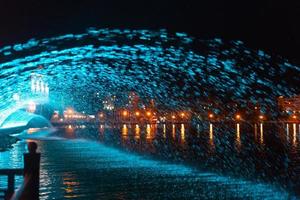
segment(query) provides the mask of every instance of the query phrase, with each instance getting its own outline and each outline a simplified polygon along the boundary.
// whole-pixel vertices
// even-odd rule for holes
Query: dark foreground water
[[[199,125],[193,128],[185,124],[153,125],[122,125],[115,127],[104,125],[97,127],[78,126],[70,125],[59,128],[57,132],[46,135],[34,133],[29,134],[38,142],[39,150],[42,154],[41,165],[41,199],[297,199],[299,189],[300,165],[300,128],[298,124],[282,124],[278,125],[270,124],[263,124],[252,125],[243,123],[222,125],[216,124],[205,127]],[[1,168],[23,167],[22,153],[26,151],[26,140],[22,140],[14,145],[9,151],[0,153],[0,164]],[[0,188],[5,187],[5,180],[0,178]],[[17,181],[21,183],[21,177]]]

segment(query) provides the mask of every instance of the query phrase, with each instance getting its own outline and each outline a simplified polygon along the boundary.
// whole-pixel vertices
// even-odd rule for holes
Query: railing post
[[[7,191],[5,193],[5,198],[3,199],[7,200],[6,199],[8,200],[13,196],[15,187],[15,182],[14,177],[15,179],[15,174],[13,173],[8,173],[7,176],[8,183],[7,187]]]
[[[12,172],[11,174],[8,174],[8,185],[7,189],[8,188],[7,192],[8,196],[12,196],[13,192],[14,193],[15,186],[15,182],[14,178],[15,180],[15,176]]]
[[[25,153],[24,156],[24,190],[22,196],[21,194],[21,199],[28,200],[38,200],[39,198],[39,184],[40,164],[40,153],[36,153],[37,148],[37,144],[34,142],[30,142],[29,141],[28,146],[29,153]]]

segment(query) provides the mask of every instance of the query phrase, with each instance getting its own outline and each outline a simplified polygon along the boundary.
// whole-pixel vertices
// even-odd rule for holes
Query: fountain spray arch
[[[277,104],[275,99],[279,96],[292,96],[300,93],[299,67],[290,63],[286,60],[269,55],[262,51],[249,49],[240,41],[225,42],[220,39],[204,40],[199,40],[182,33],[170,33],[165,30],[152,31],[140,30],[97,29],[92,28],[81,34],[69,34],[56,37],[41,39],[32,39],[25,43],[7,46],[0,49],[0,72],[1,104],[0,108],[1,118],[1,124],[6,124],[18,109],[26,107],[26,103],[18,104],[12,100],[16,93],[24,93],[23,103],[27,101],[42,102],[45,97],[36,95],[36,90],[41,91],[34,80],[34,87],[30,87],[32,72],[47,78],[49,93],[47,99],[51,105],[69,105],[78,109],[94,112],[102,98],[108,95],[119,95],[121,105],[125,102],[124,91],[135,91],[142,98],[154,99],[158,106],[165,108],[179,109],[188,107],[193,110],[202,110],[200,101],[214,99],[224,109],[232,109],[227,102],[233,100],[242,105],[247,105],[248,101],[257,102],[266,106],[275,111]],[[243,181],[237,181],[213,174],[199,174],[214,184],[218,182],[233,182],[233,192],[245,191],[245,186],[235,190],[237,185],[245,185],[249,190],[247,194],[266,193],[261,184],[253,186]],[[123,159],[129,159],[131,166],[134,160],[140,161],[135,163],[146,163],[140,157],[127,155],[92,143],[92,153],[85,155],[100,156],[99,152],[93,150],[97,147],[100,151],[110,155],[117,155]],[[275,193],[276,189],[270,189],[268,194],[272,194],[279,198],[284,195]],[[187,168],[172,168],[177,173],[182,173]],[[144,166],[162,166],[152,162]],[[156,171],[162,171],[161,167]],[[185,173],[190,176],[194,174]],[[30,120],[32,116],[28,116]]]
[[[246,105],[249,101],[262,104],[273,111],[277,105],[276,100],[278,96],[291,96],[299,94],[300,90],[298,86],[300,82],[299,78],[300,68],[284,59],[278,58],[259,50],[252,50],[246,47],[242,41],[233,41],[225,42],[220,39],[204,40],[198,40],[184,33],[170,33],[165,30],[152,31],[146,30],[139,30],[99,29],[91,28],[81,34],[68,34],[56,37],[41,39],[32,39],[25,43],[2,47],[0,51],[1,60],[0,64],[1,98],[5,105],[1,107],[1,122],[11,113],[20,108],[10,105],[10,98],[28,83],[33,72],[46,77],[51,92],[49,99],[55,104],[71,105],[79,109],[87,109],[91,112],[95,112],[94,106],[100,104],[94,98],[96,93],[99,100],[110,94],[118,95],[128,91],[134,91],[142,98],[154,99],[160,108],[188,108],[196,110],[201,108],[198,101],[213,99],[221,105],[222,109],[233,109],[225,104],[232,99],[242,105]]]
[[[22,110],[17,110],[13,113],[12,113],[5,119],[1,125],[1,128],[7,129],[8,128],[15,128],[19,127],[19,128],[23,127],[25,129],[32,128],[36,128],[51,127],[51,124],[48,119],[47,119],[41,115],[36,114],[27,112],[21,109]]]
[[[28,81],[15,82],[13,86],[4,87],[4,90],[6,90],[6,94],[3,94],[2,98],[6,98],[6,101],[2,101],[0,106],[1,110],[0,117],[0,128],[9,128],[26,126],[31,119],[36,118],[43,118],[41,116],[34,114],[38,105],[48,104],[49,100],[49,88],[47,83],[43,80],[41,75],[36,75],[38,74],[31,73]]]

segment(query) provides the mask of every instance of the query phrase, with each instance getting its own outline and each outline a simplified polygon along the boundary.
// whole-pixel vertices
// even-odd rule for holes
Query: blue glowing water
[[[201,110],[201,101],[214,99],[224,110],[233,108],[225,106],[232,100],[246,106],[248,100],[262,104],[263,109],[274,111],[277,96],[292,96],[300,93],[300,68],[284,59],[271,56],[262,51],[249,50],[241,41],[225,42],[219,39],[207,40],[199,40],[182,33],[169,33],[165,31],[102,29],[88,29],[84,34],[71,34],[43,39],[33,39],[23,44],[17,44],[0,48],[0,125],[10,124],[15,125],[20,119],[24,125],[32,119],[32,115],[25,119],[15,114],[20,109],[28,106],[30,101],[45,103],[44,99],[32,94],[30,83],[32,72],[43,76],[50,89],[48,104],[55,107],[73,106],[78,110],[93,113],[99,109],[99,102],[108,95],[117,95],[120,106],[126,103],[128,91],[135,91],[143,99],[154,99],[158,107],[175,109],[188,108]],[[154,160],[141,156],[123,152],[94,142],[77,140],[73,141],[40,141],[39,143],[43,155],[41,181],[42,198],[46,199],[67,197],[86,199],[96,197],[102,197],[138,199],[146,195],[149,199],[173,197],[179,199],[191,197],[200,198],[245,198],[288,199],[288,192],[269,184],[258,183],[193,169],[183,165]],[[13,149],[0,155],[1,167],[21,167],[21,159],[25,144],[22,140]],[[217,158],[231,171],[234,167],[230,161],[235,159],[239,161],[238,156],[232,158],[228,152],[226,156]],[[230,142],[218,144],[216,140],[217,151],[225,151]],[[98,180],[96,188],[90,180],[93,176]],[[256,161],[260,158],[248,155],[250,160]],[[252,167],[244,170],[246,174],[251,174]],[[192,146],[202,149],[197,143]],[[106,177],[105,182],[101,182],[102,177]],[[127,190],[133,187],[133,193]],[[237,141],[237,148],[241,144]],[[270,164],[264,161],[263,165]]]
[[[32,140],[38,140],[39,150],[42,154],[41,165],[41,199],[96,199],[100,198],[115,199],[121,196],[125,199],[138,199],[142,198],[151,199],[167,198],[180,199],[297,199],[294,194],[298,194],[299,182],[299,157],[300,126],[289,125],[289,129],[285,130],[285,125],[276,127],[272,124],[265,124],[256,128],[245,124],[240,125],[240,131],[234,132],[235,126],[220,124],[214,124],[211,130],[198,131],[183,124],[171,125],[121,125],[115,128],[103,125],[96,127],[92,126],[72,125],[61,127],[56,131],[44,129],[30,129],[24,138]],[[21,140],[8,151],[0,153],[0,168],[13,168],[22,167],[22,153],[26,151],[26,141]],[[6,179],[0,177],[0,188],[5,187]],[[19,185],[22,179],[17,179]]]
[[[4,128],[8,128],[22,126],[26,127],[28,126],[32,128],[45,127],[51,127],[51,125],[49,121],[43,117],[42,116],[31,113],[26,112],[21,110],[17,110],[8,116],[3,122],[1,127]]]
[[[224,42],[220,39],[200,40],[193,38],[184,33],[169,33],[164,30],[156,31],[140,30],[96,29],[90,28],[83,34],[70,34],[44,39],[32,39],[25,43],[2,47],[0,51],[0,69],[1,111],[11,107],[9,103],[14,93],[26,93],[32,71],[45,76],[50,89],[50,100],[55,105],[61,104],[74,106],[79,110],[88,110],[94,113],[98,108],[99,101],[94,100],[96,92],[99,99],[103,98],[109,95],[117,95],[122,105],[122,95],[129,91],[136,91],[141,98],[154,99],[161,108],[188,107],[199,109],[198,103],[212,98],[226,109],[225,103],[233,100],[244,106],[249,99],[254,103],[262,103],[262,109],[274,109],[277,97],[281,95],[286,96],[292,96],[300,93],[299,66],[290,64],[287,60],[269,55],[261,50],[257,51],[246,48],[242,41]],[[2,121],[10,112],[1,115]],[[36,69],[41,65],[43,69]]]
[[[248,181],[243,179],[227,177],[210,172],[201,171],[179,164],[174,164],[164,161],[158,161],[139,155],[125,152],[96,142],[83,140],[57,140],[53,141],[38,141],[42,155],[41,166],[41,178],[40,199],[62,199],[66,198],[73,199],[114,199],[122,197],[124,199],[138,199],[142,198],[151,199],[169,198],[176,199],[188,199],[192,198],[211,199],[242,199],[246,198],[253,199],[287,199],[291,197],[289,193],[275,186],[257,182]],[[22,162],[21,158],[22,154],[25,150],[25,142],[21,142],[8,152],[0,154],[0,164],[4,167],[22,167]],[[3,187],[5,180],[0,180],[0,185]]]

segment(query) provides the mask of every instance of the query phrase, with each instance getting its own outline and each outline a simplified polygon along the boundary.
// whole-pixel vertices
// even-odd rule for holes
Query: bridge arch
[[[41,115],[36,114],[27,112],[23,109],[19,109],[12,113],[2,122],[1,127],[2,128],[12,128],[19,127],[30,128],[34,128],[51,127],[52,126],[48,119],[47,119]]]

